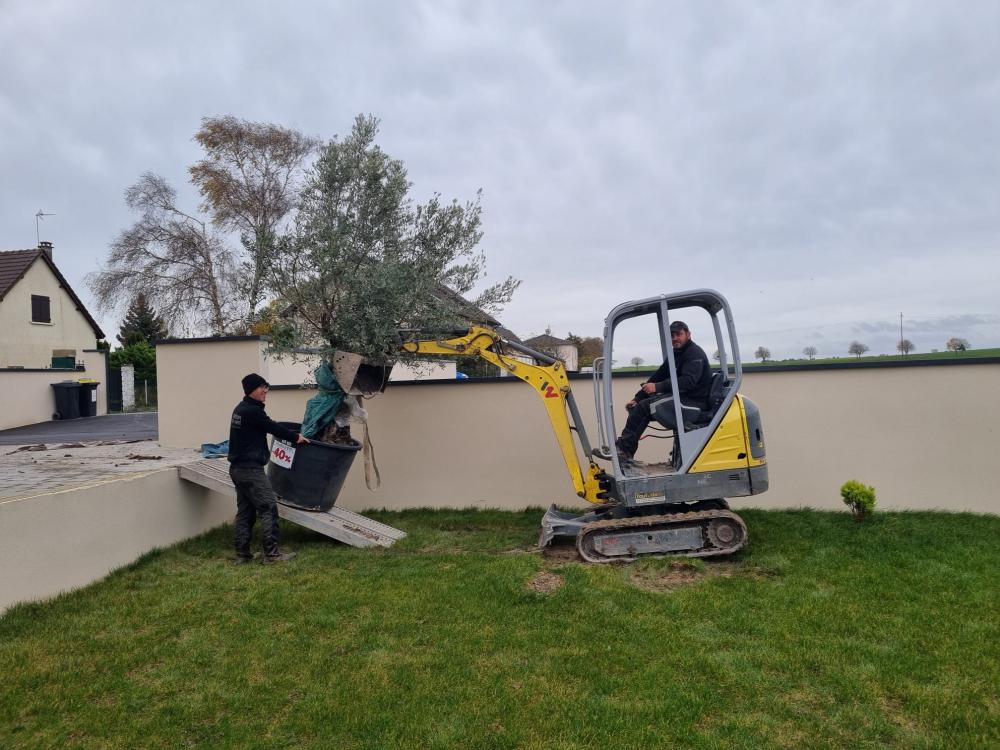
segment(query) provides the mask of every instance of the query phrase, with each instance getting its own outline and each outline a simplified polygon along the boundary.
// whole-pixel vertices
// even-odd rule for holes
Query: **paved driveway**
[[[158,438],[157,412],[142,412],[140,413],[118,414],[48,422],[0,431],[0,445],[20,445],[55,442],[70,442],[116,440],[126,439],[133,440],[154,440]]]

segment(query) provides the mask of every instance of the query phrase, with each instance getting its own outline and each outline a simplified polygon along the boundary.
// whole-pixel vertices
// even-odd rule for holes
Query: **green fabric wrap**
[[[314,372],[319,393],[308,401],[302,423],[301,433],[308,438],[317,438],[328,425],[332,423],[346,395],[338,383],[331,367],[325,360]]]

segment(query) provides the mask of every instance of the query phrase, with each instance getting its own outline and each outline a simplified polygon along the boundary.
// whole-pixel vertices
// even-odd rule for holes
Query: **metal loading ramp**
[[[307,511],[287,506],[279,502],[277,506],[279,517],[349,545],[357,547],[390,546],[406,536],[405,532],[348,510],[335,507],[327,511]],[[178,476],[182,479],[235,498],[236,492],[228,472],[228,462],[217,459],[206,459],[177,467]]]

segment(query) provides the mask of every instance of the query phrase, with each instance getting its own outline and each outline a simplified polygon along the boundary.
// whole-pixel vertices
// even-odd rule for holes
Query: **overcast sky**
[[[200,156],[192,137],[204,116],[224,115],[285,125],[325,139],[348,132],[357,112],[382,118],[381,146],[406,163],[418,199],[433,191],[465,201],[482,187],[488,282],[512,275],[524,282],[500,320],[524,338],[542,332],[600,335],[605,314],[620,301],[697,287],[720,289],[733,305],[744,357],[763,344],[777,357],[798,355],[810,343],[824,356],[842,355],[855,337],[877,353],[894,351],[902,311],[906,337],[926,352],[958,334],[977,347],[1000,345],[1000,3],[992,2],[574,2],[134,2],[51,0],[0,0],[0,250],[33,247],[37,210],[53,213],[41,223],[41,239],[54,242],[56,261],[78,293],[92,304],[82,278],[102,263],[110,241],[134,219],[123,205],[122,192],[146,170],[165,175],[193,211],[199,200],[186,181],[186,167]],[[620,357],[658,358],[657,344],[635,338]],[[119,319],[92,309],[112,341]]]

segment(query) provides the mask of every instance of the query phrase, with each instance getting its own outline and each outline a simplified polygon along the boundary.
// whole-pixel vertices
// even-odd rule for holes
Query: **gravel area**
[[[0,500],[23,498],[96,483],[122,476],[146,473],[161,468],[195,461],[201,458],[200,451],[193,449],[162,448],[155,440],[113,440],[86,442],[57,442],[18,446],[0,446]]]

